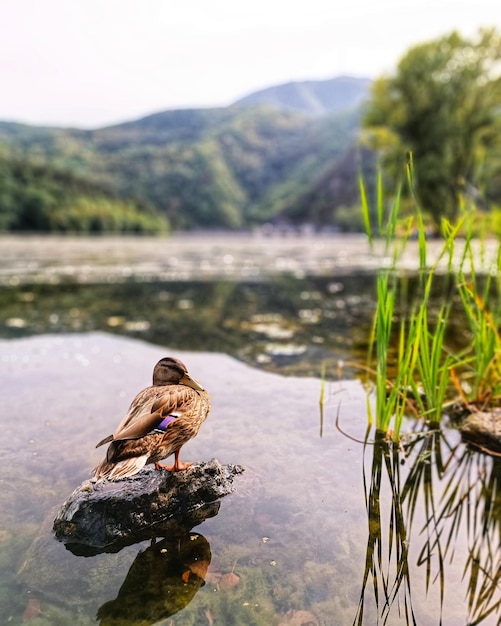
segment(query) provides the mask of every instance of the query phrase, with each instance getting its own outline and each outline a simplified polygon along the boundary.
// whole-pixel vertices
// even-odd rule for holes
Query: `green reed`
[[[376,429],[386,433],[392,432],[393,438],[398,440],[403,418],[411,413],[435,424],[440,423],[446,403],[455,389],[465,404],[485,402],[494,398],[501,398],[501,340],[497,330],[498,324],[485,305],[492,290],[492,275],[501,276],[501,254],[499,250],[496,265],[487,276],[485,287],[480,291],[477,278],[476,257],[472,243],[473,222],[466,213],[454,226],[444,220],[443,227],[443,243],[434,261],[430,265],[425,224],[419,206],[415,203],[413,217],[401,220],[401,194],[399,189],[388,211],[385,208],[381,175],[377,180],[375,210],[371,212],[363,181],[360,181],[362,211],[369,244],[374,248],[377,240],[382,244],[385,262],[377,277],[377,304],[372,329],[367,367],[373,368],[375,391],[375,418],[368,399],[369,423],[375,422]],[[405,302],[405,295],[399,287],[398,265],[407,247],[411,233],[416,235],[419,260],[419,284],[417,296],[409,309]],[[446,333],[452,312],[452,296],[458,294],[473,338],[470,346],[462,354],[454,355],[447,350]],[[454,291],[430,321],[432,289],[437,272],[445,270],[452,279]],[[458,377],[458,372],[464,373],[469,370],[472,381],[467,392]],[[390,376],[389,358],[396,340],[397,367]],[[413,191],[412,163],[407,168],[407,183]],[[458,242],[460,233],[465,238],[461,252]],[[459,267],[453,262],[460,255]],[[481,248],[480,261],[485,256]]]
[[[501,245],[498,249],[496,261],[490,266],[490,271],[486,273],[484,287],[480,289],[477,277],[477,256],[474,252],[472,238],[468,237],[466,241],[461,265],[457,275],[458,283],[457,288],[467,319],[471,336],[471,346],[464,356],[463,361],[469,380],[471,402],[482,407],[498,404],[501,398],[501,339],[498,329],[501,316],[498,303],[491,297],[493,289],[497,289],[499,294],[501,269]],[[498,285],[492,285],[495,276]],[[489,309],[493,302],[492,310]]]
[[[376,236],[383,237],[385,258],[390,258],[389,267],[379,272],[377,278],[377,303],[369,345],[368,364],[369,369],[375,359],[376,428],[384,432],[388,431],[392,418],[395,417],[395,428],[399,430],[399,422],[402,418],[405,399],[399,391],[399,380],[389,384],[389,349],[393,338],[397,285],[396,264],[405,247],[410,230],[408,229],[399,246],[393,244],[398,241],[395,237],[400,205],[400,193],[398,191],[386,222],[385,217],[382,177],[379,173],[376,188],[376,232],[373,227],[373,217],[371,213],[363,180],[360,180],[361,202],[365,227],[370,245],[374,246]],[[402,325],[399,346],[399,361],[405,348],[404,336],[405,332]],[[371,405],[368,401],[368,412],[370,425],[373,421]],[[399,373],[405,371],[400,367]]]

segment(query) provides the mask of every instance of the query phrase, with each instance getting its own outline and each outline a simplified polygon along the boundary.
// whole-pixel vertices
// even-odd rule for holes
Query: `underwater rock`
[[[465,419],[460,428],[463,440],[474,445],[479,448],[488,453],[499,455],[501,452],[501,408],[494,408],[490,411],[479,411],[471,414]]]
[[[208,462],[195,463],[185,470],[173,473],[165,470],[146,469],[133,476],[115,481],[86,481],[69,496],[54,520],[53,527],[56,538],[65,543],[69,549],[81,554],[104,551],[116,551],[127,545],[152,537],[171,536],[179,532],[186,532],[207,518],[216,515],[219,509],[219,499],[233,492],[233,479],[245,470],[239,465],[222,465],[214,459]]]

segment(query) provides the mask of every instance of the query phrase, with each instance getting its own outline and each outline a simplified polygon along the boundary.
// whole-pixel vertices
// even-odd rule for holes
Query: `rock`
[[[92,624],[97,613],[99,626],[116,626],[120,624],[135,626],[157,623],[185,607],[203,585],[211,559],[211,551],[207,539],[198,532],[191,531],[178,536],[143,542],[137,546],[130,546],[119,552],[98,555],[84,554],[94,558],[78,558],[65,549],[64,545],[54,539],[51,529],[56,511],[43,523],[40,534],[29,548],[16,577],[19,593],[26,597],[25,613],[26,619],[35,619],[40,606],[40,619],[35,623],[46,624]]]
[[[88,555],[100,552],[115,552],[126,546],[148,538],[181,535],[207,518],[216,515],[219,509],[219,499],[234,491],[233,479],[244,471],[239,465],[221,465],[216,459],[206,462],[193,464],[186,470],[173,473],[164,470],[146,469],[131,477],[115,481],[84,482],[66,500],[54,521],[53,528],[56,538],[63,542],[75,553]]]
[[[470,414],[463,422],[460,428],[463,440],[476,446],[488,453],[498,456],[501,452],[501,408],[495,408],[490,411],[480,411]]]

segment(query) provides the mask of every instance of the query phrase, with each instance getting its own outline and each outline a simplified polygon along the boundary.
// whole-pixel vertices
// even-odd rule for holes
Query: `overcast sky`
[[[338,75],[373,77],[392,70],[400,57],[410,46],[457,29],[465,35],[473,35],[479,26],[495,26],[501,29],[500,0],[428,0],[153,0],[0,0],[0,120],[44,124],[95,127],[135,118],[170,108],[223,106],[253,91],[269,86],[295,80],[331,78]]]

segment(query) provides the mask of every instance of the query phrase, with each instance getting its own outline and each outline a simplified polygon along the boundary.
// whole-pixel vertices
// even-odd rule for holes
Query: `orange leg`
[[[193,462],[183,462],[179,461],[180,449],[175,452],[175,460],[173,465],[167,465],[158,463],[155,463],[155,469],[164,469],[171,472],[176,471],[184,470],[188,468]]]

